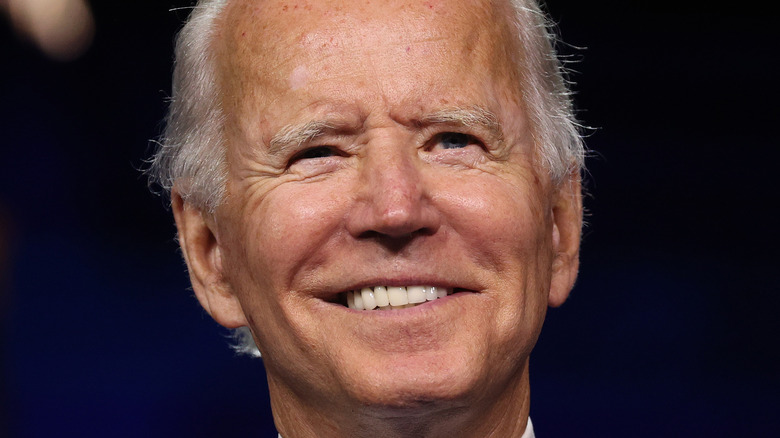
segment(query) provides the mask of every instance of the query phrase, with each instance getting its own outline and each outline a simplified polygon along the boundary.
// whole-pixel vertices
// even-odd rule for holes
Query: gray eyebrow
[[[503,141],[503,131],[500,123],[494,113],[484,108],[476,106],[468,109],[460,108],[445,109],[434,112],[421,118],[418,123],[424,126],[439,124],[447,124],[468,127],[476,127],[486,130],[499,141]],[[268,151],[269,155],[283,155],[287,149],[300,147],[302,144],[310,142],[323,135],[336,129],[335,125],[327,121],[321,120],[315,120],[297,124],[291,124],[282,128],[270,139]]]
[[[278,155],[283,153],[286,149],[299,147],[303,144],[311,141],[336,128],[329,122],[318,120],[298,124],[293,124],[285,126],[281,129],[270,139],[268,153],[271,155]]]
[[[503,129],[498,119],[494,113],[482,107],[475,106],[467,109],[460,108],[446,109],[435,112],[422,118],[420,123],[424,125],[441,124],[449,124],[467,127],[474,127],[486,130],[499,141],[503,141]]]

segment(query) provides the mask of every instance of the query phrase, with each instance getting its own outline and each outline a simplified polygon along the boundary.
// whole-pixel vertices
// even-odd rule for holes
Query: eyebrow
[[[503,141],[503,130],[497,116],[492,112],[482,107],[475,106],[467,109],[460,108],[446,109],[438,111],[424,117],[420,120],[420,124],[424,126],[439,124],[447,124],[480,129],[484,130],[491,134],[497,141]]]
[[[473,128],[485,130],[499,142],[503,141],[503,131],[500,123],[494,113],[482,107],[476,106],[469,108],[453,108],[440,110],[427,115],[416,121],[414,125],[425,126],[444,124]],[[302,123],[287,125],[274,134],[269,142],[268,155],[284,155],[286,150],[298,148],[302,145],[313,141],[317,138],[337,130],[337,125],[324,120],[315,120]]]
[[[285,126],[270,139],[268,153],[271,155],[279,155],[284,153],[287,149],[300,147],[302,144],[310,142],[317,138],[322,136],[328,132],[335,130],[335,126],[327,121],[317,120],[298,124],[293,124]]]

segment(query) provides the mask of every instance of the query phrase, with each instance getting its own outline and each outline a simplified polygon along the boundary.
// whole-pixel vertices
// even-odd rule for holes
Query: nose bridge
[[[427,190],[422,173],[423,167],[416,150],[404,137],[385,138],[367,146],[360,171],[359,191],[360,195],[353,217],[352,230],[353,235],[377,234],[394,237],[406,236],[421,230],[432,231],[438,227],[435,215],[426,201]]]
[[[414,220],[414,216],[419,213],[423,188],[418,164],[415,159],[414,152],[395,144],[387,144],[380,147],[368,154],[364,171],[364,180],[366,184],[369,205],[373,214],[380,223],[389,226],[402,226],[407,222]]]

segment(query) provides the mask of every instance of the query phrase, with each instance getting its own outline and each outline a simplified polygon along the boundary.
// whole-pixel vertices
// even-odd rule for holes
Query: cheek
[[[244,217],[249,218],[244,229],[244,242],[236,242],[250,250],[246,255],[248,264],[253,267],[252,271],[263,272],[274,288],[288,288],[296,269],[304,265],[317,265],[316,257],[323,257],[324,251],[314,251],[314,249],[326,247],[329,240],[338,232],[343,216],[343,199],[339,199],[337,185],[330,185],[326,183],[314,183],[310,184],[292,184],[279,186],[265,196],[255,207],[244,212]]]
[[[497,352],[503,352],[495,359],[499,361],[517,357],[516,347],[523,346],[528,349],[523,354],[528,354],[538,335],[545,313],[550,280],[551,246],[551,220],[548,206],[544,203],[543,189],[536,186],[532,177],[528,179],[486,181],[481,184],[471,183],[468,196],[462,196],[459,210],[460,217],[458,233],[463,242],[463,251],[467,252],[472,261],[481,266],[484,283],[491,286],[487,294],[494,303],[496,310],[485,323],[494,329],[492,333]]]
[[[448,206],[451,226],[464,241],[466,248],[471,248],[472,255],[480,266],[496,271],[506,273],[520,269],[540,254],[546,246],[548,220],[538,194],[538,189],[523,179],[509,181],[498,178],[474,178],[460,184],[458,190],[447,190],[444,200]]]

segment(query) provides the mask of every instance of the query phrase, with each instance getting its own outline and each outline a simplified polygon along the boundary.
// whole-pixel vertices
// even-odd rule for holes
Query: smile
[[[416,286],[400,287],[392,286],[388,287],[382,286],[368,287],[358,290],[346,291],[346,296],[347,308],[358,310],[398,310],[412,307],[453,294],[453,289],[431,286]]]

